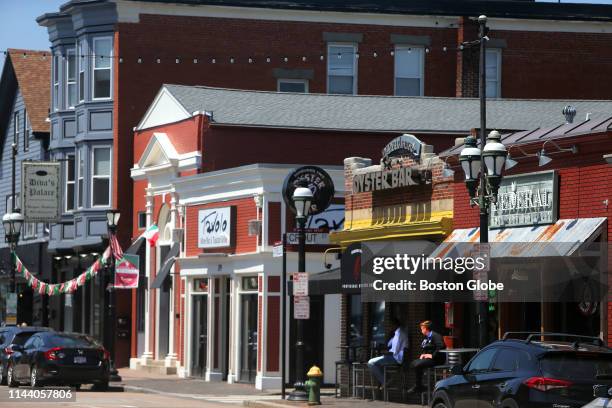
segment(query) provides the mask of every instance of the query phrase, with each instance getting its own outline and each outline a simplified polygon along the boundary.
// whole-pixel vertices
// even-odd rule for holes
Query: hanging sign
[[[60,175],[60,163],[54,162],[22,161],[22,213],[26,222],[58,222],[61,214]]]
[[[298,297],[294,297],[294,303],[293,301],[294,309],[294,319],[299,319],[308,320],[310,317],[310,304],[308,296],[300,296]]]
[[[304,166],[292,171],[287,177],[284,182],[283,189],[283,198],[287,206],[296,214],[296,211],[293,200],[293,194],[296,188],[301,187],[309,188],[313,194],[313,198],[311,202],[310,215],[315,215],[324,211],[328,208],[335,193],[334,185],[331,178],[327,172],[321,168],[316,166]]]
[[[232,246],[232,223],[233,219],[232,214],[232,207],[223,207],[221,208],[213,208],[200,210],[198,214],[198,248],[224,248]]]
[[[308,289],[308,273],[302,272],[293,273],[293,296],[296,297],[309,296]]]
[[[383,159],[394,157],[409,157],[415,160],[419,160],[420,159],[423,143],[415,136],[411,134],[404,134],[390,141],[382,151]]]
[[[115,275],[114,288],[119,289],[133,289],[138,287],[139,275],[139,255],[127,254],[124,253],[123,257],[119,260],[116,261]]]

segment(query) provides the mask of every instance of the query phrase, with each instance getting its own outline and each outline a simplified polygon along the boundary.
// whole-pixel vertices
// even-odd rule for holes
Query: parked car
[[[104,390],[108,389],[109,377],[109,353],[94,339],[84,334],[56,332],[40,332],[31,336],[23,346],[13,346],[13,352],[8,360],[7,381],[10,388],[23,384],[28,384],[34,387],[46,385],[69,385],[78,387],[82,384],[94,384],[97,389]]]
[[[494,407],[498,408],[539,407],[581,407],[593,400],[594,385],[612,385],[612,350],[606,347],[601,339],[592,337],[565,334],[541,333],[530,333],[525,340],[510,338],[514,333],[507,333],[502,340],[494,342],[481,350],[471,359],[465,367],[455,366],[450,370],[453,375],[436,383],[431,402],[432,408],[453,408]]]
[[[34,334],[43,331],[48,331],[52,329],[44,327],[27,327],[16,326],[5,326],[0,328],[0,384],[5,385],[6,383],[7,364],[9,357],[13,352],[12,346],[16,345],[24,345],[27,340]]]

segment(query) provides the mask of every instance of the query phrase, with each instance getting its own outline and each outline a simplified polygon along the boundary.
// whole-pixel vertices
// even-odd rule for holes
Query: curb
[[[246,400],[248,401],[243,401],[243,406],[244,406],[252,408],[287,408],[288,406],[289,405],[285,404],[273,402],[262,400],[250,401]]]

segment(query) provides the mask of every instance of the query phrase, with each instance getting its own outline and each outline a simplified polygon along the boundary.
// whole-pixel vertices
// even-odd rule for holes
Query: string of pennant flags
[[[51,284],[38,279],[28,270],[15,252],[12,254],[14,263],[16,267],[17,272],[21,274],[25,279],[28,285],[33,291],[37,291],[41,295],[49,295],[49,296],[74,293],[78,288],[84,285],[98,274],[101,268],[107,263],[109,258],[112,256],[110,245],[97,260],[82,273],[77,277],[61,283]]]

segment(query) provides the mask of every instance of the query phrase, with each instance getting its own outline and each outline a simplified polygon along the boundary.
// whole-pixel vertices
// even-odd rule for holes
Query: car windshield
[[[50,336],[45,339],[45,344],[56,347],[65,347],[69,348],[74,347],[101,347],[101,345],[91,337],[83,335],[74,335],[56,334],[51,336]]]
[[[546,355],[539,361],[543,376],[555,378],[590,380],[612,376],[612,354],[578,353],[551,353]]]

